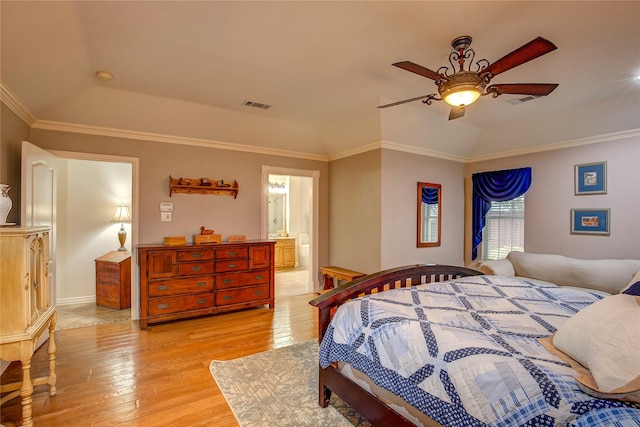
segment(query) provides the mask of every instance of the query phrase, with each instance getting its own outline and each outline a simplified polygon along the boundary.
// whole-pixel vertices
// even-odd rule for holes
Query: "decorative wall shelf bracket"
[[[206,177],[200,178],[174,178],[170,176],[170,198],[173,193],[201,194],[228,195],[236,198],[240,187],[235,179],[232,183],[223,182],[225,180],[212,180]]]

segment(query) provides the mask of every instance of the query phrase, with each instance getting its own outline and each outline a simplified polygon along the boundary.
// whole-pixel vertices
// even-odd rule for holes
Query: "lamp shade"
[[[121,205],[116,208],[116,210],[115,214],[111,222],[130,223],[131,219],[130,212],[128,207],[124,205]]]

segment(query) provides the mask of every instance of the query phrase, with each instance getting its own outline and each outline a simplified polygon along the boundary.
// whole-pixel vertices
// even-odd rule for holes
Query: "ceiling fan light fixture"
[[[454,74],[450,76],[445,80],[440,81],[438,85],[438,89],[443,100],[453,107],[466,106],[471,104],[477,100],[482,94],[486,85],[484,78],[480,77],[477,73],[463,71]]]

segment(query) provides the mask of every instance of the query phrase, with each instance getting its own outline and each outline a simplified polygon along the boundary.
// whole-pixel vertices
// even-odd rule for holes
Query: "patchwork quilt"
[[[336,361],[344,361],[367,375],[378,385],[392,392],[445,426],[568,426],[572,427],[601,426],[640,426],[640,405],[594,398],[581,391],[576,385],[575,372],[564,362],[544,349],[537,339],[550,336],[567,319],[582,308],[603,297],[594,293],[559,287],[549,283],[494,276],[472,276],[445,282],[427,284],[383,292],[348,301],[338,309],[320,346],[320,365],[324,368]]]

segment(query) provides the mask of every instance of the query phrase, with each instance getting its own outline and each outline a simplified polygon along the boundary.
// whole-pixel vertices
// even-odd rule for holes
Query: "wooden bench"
[[[321,267],[321,272],[323,276],[324,280],[324,286],[323,291],[330,290],[334,288],[334,279],[347,281],[349,282],[366,275],[365,273],[358,272],[334,266],[330,266],[326,267]]]

